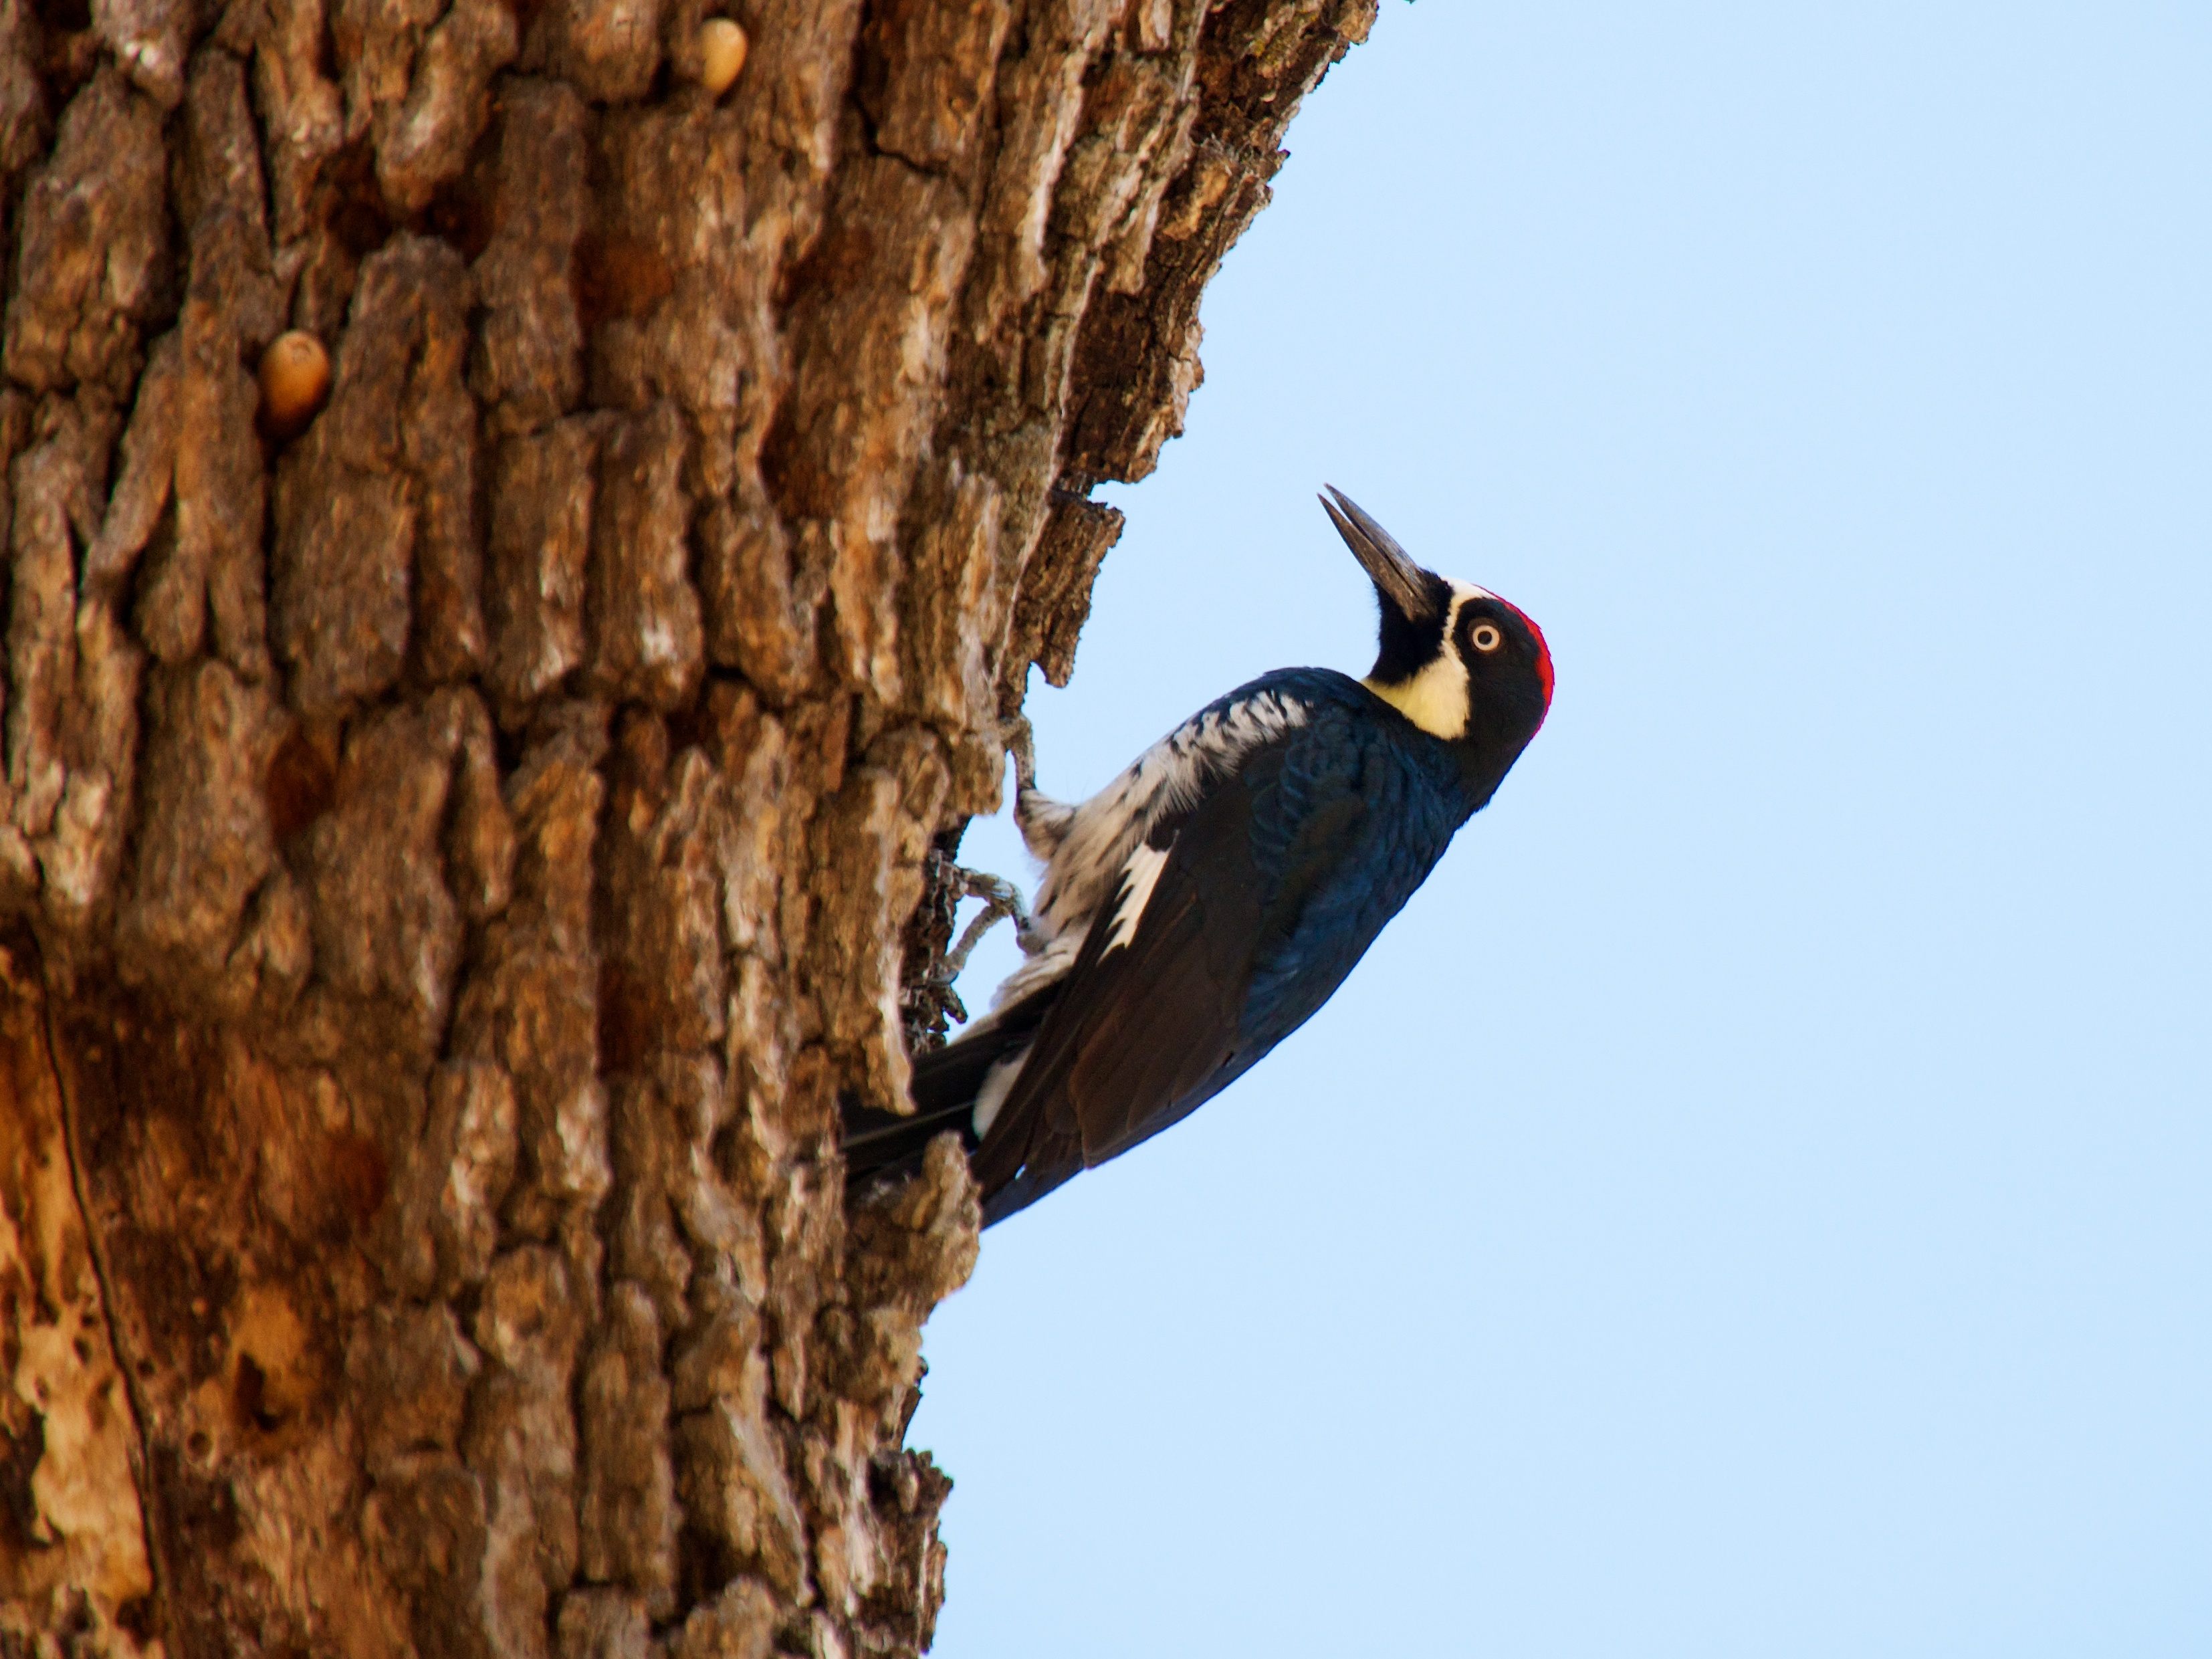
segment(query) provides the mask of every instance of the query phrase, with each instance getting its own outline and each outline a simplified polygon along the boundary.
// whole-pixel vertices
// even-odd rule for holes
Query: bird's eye
[[[1470,633],[1470,641],[1476,650],[1486,653],[1496,650],[1502,642],[1502,633],[1497,626],[1488,622],[1478,623]]]

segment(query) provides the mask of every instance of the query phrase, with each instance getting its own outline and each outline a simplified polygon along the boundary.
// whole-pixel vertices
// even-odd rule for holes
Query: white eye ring
[[[1469,638],[1475,649],[1486,653],[1496,650],[1502,642],[1502,632],[1493,623],[1484,622],[1477,624],[1471,632]]]

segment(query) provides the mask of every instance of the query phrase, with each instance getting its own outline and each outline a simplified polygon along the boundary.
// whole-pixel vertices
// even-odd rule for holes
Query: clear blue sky
[[[1204,386],[1153,479],[1109,493],[1130,522],[1104,569],[1072,689],[1031,694],[1047,790],[1080,798],[1206,699],[1273,665],[1367,665],[1372,600],[1312,498],[1323,480],[1345,487],[1432,567],[1504,592],[1547,628],[1559,678],[1547,729],[1334,1002],[1257,1070],[1186,1123],[988,1235],[975,1279],[929,1326],[927,1397],[913,1432],[957,1477],[941,1652],[957,1659],[1438,1654],[1510,1659],[2197,1657],[2212,1652],[2212,11],[2202,6],[1387,4],[1372,40],[1335,70],[1296,123],[1276,195],[1208,295]],[[1014,838],[998,823],[970,831],[970,861],[1030,880]],[[963,987],[979,1007],[1012,955],[1001,937]]]

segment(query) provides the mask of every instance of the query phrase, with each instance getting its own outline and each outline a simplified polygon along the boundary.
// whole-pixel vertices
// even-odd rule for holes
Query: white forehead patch
[[[1442,649],[1438,656],[1408,679],[1386,684],[1370,678],[1361,683],[1398,710],[1420,729],[1440,738],[1456,739],[1465,732],[1470,713],[1468,679],[1465,665],[1452,644],[1458,615],[1469,600],[1496,598],[1488,591],[1462,581],[1451,581],[1452,601],[1444,624]]]

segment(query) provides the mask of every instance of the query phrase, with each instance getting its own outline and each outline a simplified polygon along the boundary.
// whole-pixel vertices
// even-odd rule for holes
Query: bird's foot
[[[998,921],[1012,918],[1015,924],[1017,942],[1025,956],[1036,954],[1043,946],[1020,890],[1008,880],[994,875],[956,866],[964,896],[984,900],[985,908],[967,925],[956,945],[946,953],[933,980],[947,986],[957,978],[980,941]]]
[[[1050,864],[1073,817],[1074,808],[1045,796],[1037,789],[1033,732],[1027,718],[1017,714],[1000,722],[999,729],[1006,751],[1013,760],[1016,773],[1015,822],[1029,852],[1041,862]],[[1042,947],[1042,941],[1025,937],[1023,949],[1030,955]]]

